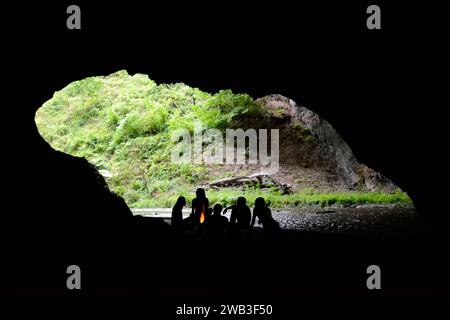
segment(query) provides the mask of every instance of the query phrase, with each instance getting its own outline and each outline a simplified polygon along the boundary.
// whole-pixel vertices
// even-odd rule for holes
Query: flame
[[[200,223],[203,223],[205,219],[205,215],[203,211],[200,213]]]

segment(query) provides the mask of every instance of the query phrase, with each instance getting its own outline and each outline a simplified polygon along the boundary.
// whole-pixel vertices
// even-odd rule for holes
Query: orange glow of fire
[[[205,215],[204,212],[201,212],[200,215],[200,223],[203,223],[205,219]]]

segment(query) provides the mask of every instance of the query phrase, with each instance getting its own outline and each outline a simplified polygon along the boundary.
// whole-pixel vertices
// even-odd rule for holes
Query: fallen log
[[[247,176],[238,176],[225,178],[214,181],[209,183],[203,187],[207,189],[212,188],[217,189],[231,187],[246,187],[250,186],[257,187],[262,189],[267,188],[273,188],[279,191],[283,194],[292,194],[292,187],[287,184],[281,183],[272,177],[265,174],[258,173]]]

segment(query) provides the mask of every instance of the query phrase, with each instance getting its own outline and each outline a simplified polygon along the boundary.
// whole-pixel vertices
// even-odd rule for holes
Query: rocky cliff
[[[308,108],[299,105],[292,100],[281,95],[273,94],[256,100],[265,111],[258,117],[250,117],[243,116],[236,120],[235,125],[247,128],[278,128],[280,132],[280,171],[273,176],[282,183],[290,184],[295,191],[307,188],[312,188],[323,191],[346,191],[355,190],[393,192],[396,188],[393,182],[381,174],[361,163],[357,160],[349,146],[330,123]],[[259,166],[245,168],[248,174],[254,174],[258,171],[264,172],[265,168]]]

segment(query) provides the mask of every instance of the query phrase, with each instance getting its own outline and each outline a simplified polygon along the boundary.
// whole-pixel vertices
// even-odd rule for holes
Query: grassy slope
[[[194,186],[207,181],[207,170],[203,165],[187,164],[172,164],[170,160],[170,151],[173,144],[170,140],[171,132],[178,128],[185,128],[192,132],[194,123],[199,120],[204,127],[223,129],[231,124],[234,117],[244,114],[251,115],[261,111],[258,105],[247,94],[234,94],[228,89],[213,95],[182,84],[157,84],[145,75],[138,74],[131,76],[124,70],[105,77],[92,77],[73,82],[58,92],[37,111],[36,121],[40,134],[56,149],[75,156],[84,157],[92,163],[100,170],[106,170],[113,176],[106,180],[111,190],[122,196],[131,207],[164,207],[171,206],[178,195],[185,195],[190,200]],[[270,200],[274,206],[283,206],[305,204],[398,203],[411,202],[405,193],[397,192],[392,194],[372,193],[345,193],[319,194],[306,191],[288,196],[280,195],[275,191],[264,192],[260,190],[250,189],[245,193],[250,203],[258,196],[263,195]],[[227,204],[234,201],[239,194],[237,190],[211,191],[208,195],[212,202],[221,202]]]

